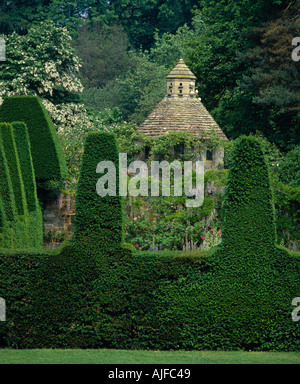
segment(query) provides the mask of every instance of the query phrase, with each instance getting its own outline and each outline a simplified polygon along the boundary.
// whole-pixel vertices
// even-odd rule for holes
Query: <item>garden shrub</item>
[[[115,165],[117,180],[119,173],[119,154],[116,137],[113,133],[90,133],[87,138],[84,148],[84,153],[78,186],[76,204],[76,212],[74,234],[75,243],[84,247],[93,248],[97,248],[97,253],[100,248],[103,252],[108,253],[120,247],[123,241],[123,225],[124,227],[123,199],[119,195],[119,186],[117,181],[116,186],[116,196],[105,196],[101,197],[97,194],[96,187],[98,180],[104,174],[96,173],[96,169],[99,162],[104,161],[110,161]]]
[[[1,200],[3,208],[3,212],[2,219],[3,223],[1,230],[2,236],[2,246],[6,248],[13,247],[13,241],[16,227],[17,217],[17,211],[15,203],[15,200],[12,183],[5,153],[3,145],[2,140],[0,140],[0,184]],[[4,217],[6,221],[3,221]]]
[[[7,300],[7,322],[0,324],[0,344],[20,348],[96,348],[157,349],[225,349],[283,350],[287,351],[300,350],[299,330],[291,318],[291,299],[299,296],[300,288],[299,280],[300,264],[299,255],[295,255],[275,244],[274,214],[266,164],[260,147],[255,140],[243,137],[238,140],[230,173],[224,213],[223,243],[208,252],[132,252],[122,246],[122,200],[111,197],[105,200],[96,194],[96,183],[100,175],[95,172],[99,160],[116,160],[116,149],[114,136],[94,134],[87,139],[84,153],[76,206],[76,238],[56,251],[0,251],[0,296]],[[109,214],[116,219],[116,226],[109,221]],[[103,224],[99,218],[98,214],[103,215]]]
[[[30,140],[33,161],[36,178],[40,180],[61,179],[67,177],[67,170],[64,156],[62,148],[54,126],[49,114],[38,97],[34,96],[14,96],[5,98],[0,108],[0,121],[10,123],[16,121],[21,121],[25,123],[27,127]]]
[[[6,216],[2,199],[1,195],[0,197],[0,248],[4,247],[4,243],[5,235],[4,235],[6,224]]]
[[[80,298],[76,297],[77,290],[74,284],[74,279],[78,276],[78,282],[80,286],[80,275],[86,276],[80,265],[74,277],[74,269],[78,266],[72,252],[72,263],[68,252],[69,248],[65,249],[53,250],[2,250],[0,261],[0,296],[6,299],[6,323],[0,323],[0,346],[2,337],[2,343],[13,348],[20,347],[26,348],[62,347],[67,338],[62,336],[66,334],[72,318],[77,307],[75,301],[80,302]]]
[[[11,124],[5,123],[0,123],[0,136],[1,148],[4,148],[2,155],[2,163],[0,167],[4,174],[6,170],[6,180],[3,179],[1,188],[3,208],[5,215],[2,226],[2,247],[7,248],[26,248],[41,247],[43,243],[43,230],[42,213],[38,202],[29,144],[26,127],[23,123],[15,123]]]
[[[300,145],[297,145],[293,150],[289,151],[286,155],[279,163],[279,167],[278,172],[282,181],[287,184],[289,184],[294,187],[300,187]]]
[[[35,175],[32,158],[30,142],[26,125],[22,122],[11,122],[14,129],[14,135],[21,168],[21,172],[26,196],[28,216],[29,238],[29,247],[42,247],[43,243],[43,223],[42,210],[40,206],[37,194],[37,188],[35,179]]]
[[[28,218],[27,203],[21,171],[19,159],[14,136],[13,125],[5,123],[0,123],[0,140],[4,149],[10,179],[12,186],[12,200],[14,201],[16,210],[14,219],[9,230],[6,230],[4,236],[8,241],[4,245],[13,248],[24,247],[29,246],[28,240],[29,236]]]
[[[177,333],[176,339],[187,345],[183,338],[184,334],[194,337],[189,342],[198,348],[223,349],[258,349],[299,350],[299,328],[291,318],[291,302],[293,298],[299,296],[300,288],[299,274],[300,270],[299,260],[292,256],[287,250],[276,245],[276,231],[272,191],[270,185],[269,172],[265,157],[258,141],[252,137],[242,137],[237,140],[230,169],[224,205],[224,214],[222,230],[222,243],[214,251],[209,260],[209,273],[201,275],[198,280],[188,284],[162,287],[157,297],[163,297],[160,316],[164,316],[170,327],[173,326]],[[183,309],[187,300],[192,300],[188,315]],[[167,305],[169,310],[163,310]]]
[[[21,172],[24,184],[28,212],[35,211],[39,206],[37,195],[35,177],[32,158],[31,149],[29,138],[26,125],[22,122],[11,122],[14,130],[14,137],[18,154],[19,159],[21,166]]]
[[[274,177],[272,181],[274,192],[274,197],[276,212],[276,222],[278,243],[287,247],[291,250],[300,250],[300,219],[299,215],[300,207],[300,186],[293,186],[292,183],[285,185],[277,175],[271,175]]]
[[[77,347],[81,348],[95,346],[99,338],[95,337],[95,329],[96,325],[91,323],[98,314],[95,310],[94,302],[98,303],[98,299],[92,282],[97,280],[99,274],[111,274],[111,267],[114,257],[121,257],[131,254],[130,250],[121,248],[123,225],[122,198],[118,197],[106,199],[96,195],[96,183],[99,176],[96,172],[96,166],[100,160],[112,160],[117,166],[118,154],[116,139],[114,135],[108,134],[90,134],[86,141],[81,174],[78,187],[76,206],[76,219],[74,239],[69,245],[64,245],[62,249],[53,253],[44,251],[35,253],[36,257],[32,257],[32,253],[20,250],[16,253],[5,253],[0,259],[6,273],[14,268],[17,283],[17,287],[13,289],[9,280],[2,275],[2,279],[7,282],[1,285],[5,287],[2,297],[8,297],[8,305],[11,309],[8,331],[10,335],[8,342],[12,345],[22,346],[28,348],[35,347],[64,346]],[[28,298],[29,303],[19,308],[14,307],[13,302],[24,296]],[[112,288],[117,292],[121,282]],[[22,283],[25,272],[27,284]],[[112,293],[103,288],[107,296]]]
[[[19,158],[15,141],[14,134],[13,126],[11,124],[1,123],[0,126],[0,135],[6,158],[12,183],[15,200],[16,207],[18,215],[23,216],[27,215],[27,204],[23,181],[22,176]]]
[[[13,222],[16,218],[17,213],[16,208],[14,196],[12,183],[11,179],[8,165],[3,144],[1,139],[0,142],[0,173],[1,171],[0,178],[0,187],[2,199],[3,204],[6,218],[9,222]]]

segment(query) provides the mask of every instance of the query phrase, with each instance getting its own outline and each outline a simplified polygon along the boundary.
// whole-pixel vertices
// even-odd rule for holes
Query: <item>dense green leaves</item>
[[[117,161],[117,151],[114,134],[90,134],[86,143],[78,192],[76,234],[74,241],[53,252],[37,252],[31,251],[5,252],[0,259],[0,296],[7,298],[9,319],[0,333],[3,345],[22,348],[67,348],[188,349],[230,349],[286,351],[299,350],[299,330],[291,318],[291,300],[299,294],[299,259],[286,250],[275,245],[274,216],[268,169],[260,142],[255,138],[242,137],[238,140],[233,156],[226,198],[223,244],[208,252],[154,252],[132,253],[120,247],[122,226],[121,199],[112,197],[102,198],[96,194],[95,187],[97,180],[95,168],[101,159]]]
[[[126,73],[133,65],[133,61],[127,54],[127,50],[129,46],[128,38],[122,27],[115,24],[110,27],[101,26],[98,22],[94,24],[80,27],[78,38],[76,41],[76,50],[82,62],[81,74],[85,88],[104,87],[110,81]]]
[[[2,124],[0,132],[2,144],[5,149],[5,153],[14,192],[14,196],[18,215],[25,215],[27,207],[27,203],[26,198],[22,176],[20,163],[16,145],[14,135],[13,125],[9,124]]]
[[[293,150],[289,151],[283,159],[279,162],[278,166],[279,168],[278,172],[280,176],[280,179],[285,183],[289,184],[294,187],[300,187],[300,145],[297,145]]]
[[[31,25],[43,21],[52,20],[58,25],[66,27],[75,35],[79,26],[86,22],[100,22],[108,25],[112,22],[118,22],[125,28],[130,38],[131,43],[138,49],[141,45],[144,48],[149,48],[153,42],[153,37],[157,28],[161,33],[169,31],[174,33],[180,25],[191,22],[192,13],[191,10],[197,4],[197,0],[137,0],[129,1],[125,0],[109,1],[99,0],[89,0],[77,1],[73,0],[66,2],[62,0],[33,0],[28,3],[21,0],[12,2],[2,1],[0,5],[0,33],[7,33],[13,31],[20,33],[25,33],[29,29]]]
[[[82,92],[82,85],[78,77],[79,65],[79,61],[74,53],[74,49],[71,44],[71,38],[69,32],[64,28],[56,27],[53,22],[48,22],[37,25],[32,25],[27,35],[19,35],[15,33],[5,36],[7,61],[1,62],[0,66],[1,82],[1,98],[8,96],[29,94],[39,96],[48,100],[55,104],[60,103],[66,99],[72,99],[73,94]]]
[[[25,123],[27,127],[29,136],[35,173],[36,178],[42,180],[61,179],[67,176],[67,170],[64,155],[53,123],[47,111],[38,97],[32,96],[17,96],[6,98],[0,109],[0,121],[7,122],[21,121]]]
[[[117,143],[115,135],[111,133],[92,133],[88,135],[85,145],[80,177],[78,185],[76,205],[76,216],[74,238],[77,246],[83,249],[95,249],[100,250],[104,253],[109,253],[110,251],[120,247],[123,241],[123,201],[119,194],[119,183],[117,182],[119,174],[119,160]],[[99,196],[96,187],[99,179],[103,178],[106,173],[104,169],[97,175],[97,167],[99,163],[110,161],[114,169],[116,178],[111,182],[115,183],[104,188],[111,192],[105,196]],[[110,195],[113,190],[115,195]]]
[[[298,104],[299,74],[298,63],[291,60],[291,41],[297,34],[297,1],[273,0],[171,1],[167,0],[103,1],[88,0],[64,2],[60,0],[39,1],[34,0],[26,8],[23,1],[1,3],[0,11],[4,36],[7,43],[7,62],[0,64],[3,88],[0,97],[25,93],[36,94],[47,99],[47,108],[58,128],[76,124],[79,113],[86,118],[84,107],[72,105],[70,101],[78,102],[82,87],[78,78],[79,62],[72,46],[71,35],[78,55],[82,60],[81,79],[86,88],[83,99],[86,106],[102,111],[106,108],[119,108],[125,119],[140,123],[165,93],[165,75],[181,56],[196,75],[199,94],[206,106],[229,138],[235,138],[243,134],[259,131],[284,151],[292,149],[298,142],[299,132]],[[136,54],[141,47],[145,55],[142,61]],[[9,30],[18,32],[10,35]]]
[[[30,144],[26,130],[26,126],[22,123],[15,122],[11,124],[5,123],[0,123],[0,147],[1,151],[0,164],[0,169],[2,176],[0,188],[1,204],[1,238],[0,247],[13,249],[23,247],[33,248],[34,247],[41,248],[43,239],[42,213],[39,204],[35,187],[35,176],[32,164],[30,149]]]
[[[16,145],[19,160],[21,167],[21,172],[23,180],[26,197],[27,207],[29,212],[34,211],[38,208],[38,204],[36,187],[35,176],[31,152],[31,148],[30,141],[26,125],[22,122],[13,122],[12,124],[14,132],[14,138]]]
[[[271,190],[267,163],[258,139],[241,137],[233,153],[226,194],[221,246],[209,253],[132,253],[121,247],[123,236],[122,200],[118,197],[104,199],[96,194],[97,173],[96,166],[102,160],[112,160],[117,166],[116,138],[112,135],[90,135],[85,147],[78,193],[75,238],[73,243],[56,252],[3,252],[0,259],[0,296],[7,298],[9,319],[4,332],[4,344],[15,347],[111,347],[115,348],[299,350],[299,330],[290,318],[292,298],[299,296],[299,259],[276,245],[276,218],[278,239],[291,247],[299,237],[299,160],[297,144],[299,135],[299,66],[291,60],[291,39],[296,33],[297,2],[281,0],[161,1],[154,0],[112,1],[35,0],[31,1],[0,2],[0,31],[6,33],[7,61],[0,64],[1,98],[18,94],[28,94],[42,97],[58,128],[68,155],[68,163],[75,166],[72,175],[76,176],[84,136],[93,129],[108,129],[103,119],[94,114],[87,115],[85,108],[77,103],[82,87],[79,77],[79,61],[71,45],[70,31],[76,39],[77,54],[83,59],[82,82],[87,88],[83,95],[84,104],[102,112],[106,108],[118,107],[126,119],[140,123],[165,94],[165,75],[181,56],[197,76],[200,97],[230,139],[258,131],[289,155],[282,158],[276,147],[267,146],[269,162],[274,172]],[[30,158],[21,148],[25,126],[17,123],[13,129],[20,127],[20,137],[16,138],[19,160],[29,166],[22,174],[25,189],[16,197],[27,195],[23,206],[30,211],[24,221],[18,217],[18,203],[14,195],[19,179],[10,176],[15,150],[5,155],[12,142],[0,143],[0,245],[19,246],[26,243],[21,235],[26,227],[38,234],[34,224],[42,222],[40,212],[34,210],[36,203],[30,192],[35,188]],[[129,236],[149,245],[160,245],[148,236],[151,230],[168,246],[180,247],[187,222],[200,237],[203,229],[199,221],[208,217],[218,202],[212,194],[197,214],[176,210],[168,203],[159,202],[155,208],[159,214],[167,213],[175,222],[168,226],[165,220],[153,222],[143,217],[128,223]],[[39,144],[37,130],[31,135],[31,124],[26,120],[36,156],[33,160],[39,178],[45,178],[45,156],[53,146],[48,137],[46,146]],[[111,123],[123,149],[133,152],[134,125],[120,124],[118,115]],[[152,148],[156,154],[165,154],[167,141],[174,138],[162,138]],[[64,174],[51,154],[47,160],[59,179]],[[22,120],[24,115],[11,115],[7,121]],[[193,18],[191,10],[194,5],[199,7]],[[277,210],[275,217],[273,193]],[[136,52],[142,45],[143,53]]]
[[[0,170],[1,174],[0,181],[1,199],[4,209],[5,215],[8,221],[13,222],[16,218],[16,214],[17,216],[15,201],[13,191],[13,187],[11,179],[8,165],[2,140],[0,140]]]
[[[285,328],[290,338],[297,330],[295,324],[287,322],[286,318],[289,312],[291,298],[296,295],[297,289],[293,286],[292,281],[298,286],[300,279],[296,277],[299,266],[287,251],[276,246],[275,221],[274,201],[270,183],[269,170],[263,150],[258,140],[252,137],[242,137],[237,141],[229,174],[224,207],[224,215],[222,227],[222,244],[216,251],[213,262],[214,278],[205,289],[205,299],[211,303],[211,313],[204,316],[218,326],[223,344],[226,339],[231,346],[241,343],[247,348],[266,346],[268,342],[275,343],[271,336],[272,332],[276,332],[278,339],[282,338],[281,329]],[[279,277],[278,272],[282,269],[282,265],[286,266]],[[240,333],[235,331],[238,324]],[[222,305],[222,313],[217,312]]]

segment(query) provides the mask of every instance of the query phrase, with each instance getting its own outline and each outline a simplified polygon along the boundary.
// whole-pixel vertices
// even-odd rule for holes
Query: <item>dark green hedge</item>
[[[36,178],[41,180],[58,179],[64,179],[67,175],[67,169],[64,154],[54,126],[49,114],[38,97],[32,96],[15,96],[5,98],[3,103],[0,108],[0,121],[7,122],[21,121],[25,123],[27,127],[30,139],[32,156]]]
[[[28,241],[27,243],[29,248],[39,248],[43,246],[43,221],[42,210],[40,206],[37,194],[37,188],[35,179],[35,175],[32,158],[30,142],[26,125],[22,122],[11,122],[14,129],[14,136],[20,164],[21,174],[23,180],[27,206],[27,213]]]
[[[119,173],[119,151],[116,136],[110,133],[91,133],[86,140],[77,192],[75,226],[74,237],[76,244],[86,248],[97,248],[97,252],[100,248],[106,253],[119,247],[123,241],[123,199],[119,195],[118,177]],[[116,196],[106,196],[100,197],[97,193],[96,186],[98,181],[104,174],[96,173],[97,165],[103,161],[109,161],[114,164],[117,178],[115,187],[116,189]]]
[[[91,135],[85,148],[77,207],[78,213],[76,240],[63,246],[62,250],[37,252],[19,251],[0,252],[0,296],[7,300],[7,323],[0,323],[2,344],[20,348],[116,348],[139,349],[226,349],[300,351],[299,325],[291,319],[292,306],[291,301],[300,294],[300,257],[276,246],[274,239],[272,197],[269,193],[268,174],[263,154],[257,143],[250,138],[241,138],[237,145],[225,202],[224,242],[209,253],[157,252],[132,253],[120,245],[120,225],[116,227],[117,236],[113,235],[113,225],[104,214],[105,231],[103,231],[102,222],[97,216],[109,212],[121,221],[121,200],[106,201],[104,208],[102,198],[95,195],[96,163],[102,159],[103,143],[111,147],[111,160],[117,152],[113,136]],[[106,233],[110,233],[114,246],[105,248]],[[241,161],[246,149],[249,153],[249,162]],[[239,244],[234,238],[230,242],[230,233],[240,239]],[[256,216],[250,210],[258,207]],[[266,208],[271,216],[266,215],[262,208]],[[265,178],[263,182],[257,173]]]
[[[206,282],[200,289],[201,298],[199,304],[198,316],[202,318],[208,333],[214,336],[210,344],[218,347],[222,345],[227,348],[264,349],[299,348],[299,342],[300,330],[298,325],[291,320],[291,302],[293,298],[298,296],[300,291],[300,267],[299,260],[294,257],[286,250],[277,246],[273,197],[270,185],[269,172],[266,160],[260,144],[255,138],[242,136],[237,141],[229,174],[224,206],[224,215],[222,233],[222,244],[216,251],[212,259],[211,266],[213,278]]]
[[[10,173],[6,157],[5,151],[2,140],[0,140],[0,188],[2,200],[7,221],[12,222],[16,219],[17,214],[14,196],[13,189],[12,181],[11,180]]]
[[[161,285],[173,285],[185,278],[194,279],[205,269],[206,261],[202,254],[197,257],[178,257],[164,253],[160,254],[146,253],[142,254],[136,253],[134,257],[127,250],[121,250],[117,253],[104,256],[98,255],[95,263],[87,259],[70,244],[65,244],[62,250],[46,251],[41,252],[33,251],[1,252],[0,263],[0,297],[6,298],[7,312],[7,323],[0,323],[0,345],[7,345],[14,348],[151,348],[172,347],[173,340],[167,341],[163,338],[165,327],[156,316],[157,293]]]
[[[27,213],[27,204],[25,192],[21,170],[19,158],[14,136],[13,125],[5,123],[0,123],[0,139],[4,148],[8,166],[10,176],[12,183],[15,201],[17,212],[17,214],[25,216]]]
[[[29,141],[26,129],[25,123],[0,123],[0,147],[1,151],[0,170],[2,176],[0,186],[3,213],[1,215],[2,219],[1,232],[2,233],[0,246],[4,248],[25,248],[42,247],[43,243],[43,226],[41,209],[38,202]]]
[[[0,233],[1,233],[6,221],[6,216],[3,203],[2,198],[0,195]]]
[[[273,195],[270,180],[268,165],[263,152],[260,142],[254,137],[241,137],[236,144],[232,158],[232,162],[227,183],[227,193],[225,197],[225,209],[226,213],[222,226],[223,226],[222,237],[224,247],[230,247],[237,252],[241,247],[246,248],[257,249],[257,253],[264,252],[270,248],[274,248],[274,244],[276,240],[276,234],[275,213]]]
[[[130,255],[123,251],[99,260],[97,268],[70,245],[65,245],[62,251],[38,253],[25,251],[12,254],[1,255],[0,269],[7,276],[0,276],[6,282],[1,281],[0,296],[7,299],[7,324],[0,323],[2,330],[2,344],[17,348],[111,348],[134,349],[211,349],[233,350],[238,349],[290,351],[300,350],[298,325],[291,320],[292,307],[288,293],[280,302],[273,298],[269,329],[264,322],[264,313],[256,309],[258,303],[254,302],[251,313],[246,309],[246,322],[243,322],[243,311],[234,320],[231,316],[236,307],[227,307],[226,291],[213,290],[218,296],[211,302],[207,302],[203,297],[212,298],[206,290],[213,288],[213,257],[199,254],[198,257],[180,257],[175,254],[160,252],[147,252]],[[299,277],[299,259],[291,257],[287,260],[283,258],[281,267],[291,279]],[[257,324],[257,333],[245,342],[244,335],[254,328],[252,323]],[[285,304],[285,311],[278,311],[281,303]],[[223,315],[224,312],[231,315],[227,320]],[[280,283],[285,281],[278,276],[276,280]],[[244,309],[237,299],[236,306]],[[226,287],[222,284],[217,284],[218,289]],[[231,294],[238,293],[238,287]],[[216,308],[216,299],[220,305]]]
[[[35,211],[39,208],[39,204],[38,200],[33,163],[32,159],[30,142],[26,125],[22,122],[11,122],[14,130],[14,136],[16,144],[19,160],[21,167],[21,171],[25,190],[27,205],[28,212]]]

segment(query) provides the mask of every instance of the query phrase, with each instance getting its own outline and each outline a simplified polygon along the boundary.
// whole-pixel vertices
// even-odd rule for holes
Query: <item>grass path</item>
[[[300,353],[292,352],[235,352],[197,351],[136,351],[114,350],[98,349],[100,350],[61,350],[53,349],[25,350],[0,349],[0,364],[115,364],[194,364],[300,364]]]

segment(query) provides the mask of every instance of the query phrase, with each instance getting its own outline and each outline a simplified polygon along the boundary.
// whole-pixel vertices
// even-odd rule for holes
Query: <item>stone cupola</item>
[[[195,136],[201,137],[204,140],[209,139],[209,133],[213,131],[223,140],[227,141],[227,138],[221,129],[207,110],[199,98],[195,89],[195,76],[181,59],[172,71],[167,76],[167,93],[163,99],[153,110],[139,127],[137,132],[142,132],[146,135],[153,137],[157,137],[172,132],[188,132]]]
[[[196,77],[181,59],[172,71],[166,77],[167,87],[167,91],[165,96],[156,106],[141,125],[137,128],[137,133],[142,133],[147,136],[155,139],[160,136],[173,132],[187,132],[205,142],[210,140],[212,133],[216,135],[223,141],[228,141],[227,137],[205,107],[197,93],[195,86]],[[196,158],[205,160],[205,168],[216,167],[220,164],[223,164],[224,152],[223,148],[218,148],[212,151],[207,148],[205,151],[195,148],[194,153]],[[147,158],[147,154],[143,154],[137,158]],[[176,155],[176,148],[170,150]]]
[[[181,58],[179,62],[176,66],[169,74],[167,77],[167,96],[170,97],[192,97],[192,98],[196,97],[195,83],[196,77],[185,64]]]

